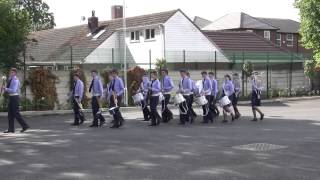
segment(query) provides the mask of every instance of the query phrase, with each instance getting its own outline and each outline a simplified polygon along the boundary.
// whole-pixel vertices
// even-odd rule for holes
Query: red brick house
[[[242,12],[240,13],[231,13],[224,16],[210,23],[205,19],[198,17],[194,18],[194,23],[198,25],[202,30],[209,31],[223,30],[232,31],[248,31],[253,32],[262,37],[272,42],[278,46],[289,51],[294,53],[301,54],[310,55],[313,51],[305,49],[300,42],[300,37],[299,33],[300,23],[289,19],[260,18],[251,16]]]

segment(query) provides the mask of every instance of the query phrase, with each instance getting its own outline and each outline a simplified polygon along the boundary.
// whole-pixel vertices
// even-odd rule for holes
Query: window
[[[140,40],[140,32],[138,31],[132,31],[131,34],[131,39],[130,37],[131,41],[132,42],[139,42]]]
[[[270,31],[264,31],[264,38],[268,40],[270,40]]]
[[[288,47],[292,47],[293,45],[293,34],[287,34],[286,37],[286,42]]]
[[[276,45],[280,47],[281,47],[282,42],[281,38],[281,34],[279,33],[277,33],[276,36]]]
[[[96,34],[92,39],[92,40],[96,40],[107,30],[102,30]]]
[[[151,40],[155,39],[155,29],[146,29],[145,32],[145,39],[147,40]]]

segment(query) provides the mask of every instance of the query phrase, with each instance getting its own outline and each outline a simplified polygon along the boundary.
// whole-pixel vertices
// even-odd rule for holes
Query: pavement
[[[25,116],[32,129],[25,133],[7,134],[0,134],[0,180],[7,180],[96,180],[201,180],[320,180],[320,120],[319,115],[320,99],[309,100],[274,102],[266,104],[260,108],[266,113],[265,120],[258,122],[251,122],[251,113],[250,106],[244,105],[239,107],[243,118],[233,123],[221,124],[221,116],[214,124],[202,125],[199,118],[195,124],[183,126],[179,126],[177,118],[168,124],[162,124],[158,127],[148,127],[149,122],[142,122],[142,113],[138,110],[127,111],[123,114],[127,122],[122,129],[108,129],[109,125],[99,128],[89,128],[91,115],[86,113],[88,120],[83,126],[73,127],[69,125],[72,121],[72,115],[68,114],[40,116]],[[7,126],[7,121],[6,117],[0,117],[0,131],[4,131]],[[196,112],[200,114],[201,110],[197,107]],[[106,116],[107,120],[111,121],[110,116]],[[175,116],[177,111],[173,108]]]

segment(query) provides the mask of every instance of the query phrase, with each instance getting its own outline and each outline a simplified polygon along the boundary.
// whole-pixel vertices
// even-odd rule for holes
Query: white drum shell
[[[132,96],[134,103],[134,104],[138,104],[145,99],[144,98],[144,97],[142,93],[138,93],[136,94],[133,96]]]
[[[220,99],[220,106],[223,107],[229,104],[231,104],[231,102],[228,97],[229,96],[224,96],[224,97]]]
[[[197,97],[195,101],[196,101],[196,103],[200,106],[202,106],[208,103],[207,98],[206,100],[205,96],[199,96],[201,97]]]
[[[174,97],[174,102],[177,106],[178,105],[186,101],[182,94],[176,94],[175,99]]]

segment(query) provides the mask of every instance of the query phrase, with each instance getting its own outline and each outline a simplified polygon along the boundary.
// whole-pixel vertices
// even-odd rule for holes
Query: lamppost
[[[124,48],[124,74],[125,90],[125,104],[127,107],[128,103],[128,91],[127,87],[128,89],[127,82],[127,59],[126,55],[127,57],[126,41],[126,17],[125,13],[126,9],[126,5],[125,0],[123,0],[123,26],[124,42],[123,44]]]

